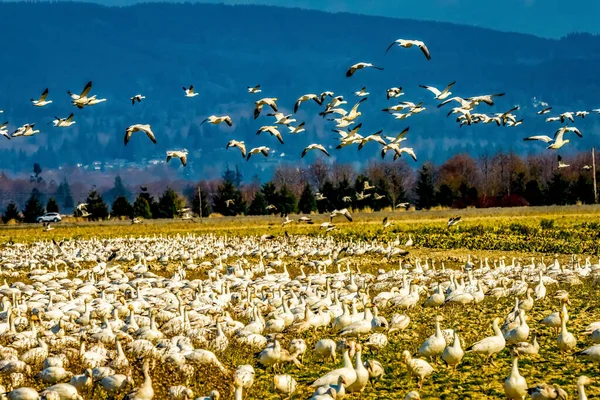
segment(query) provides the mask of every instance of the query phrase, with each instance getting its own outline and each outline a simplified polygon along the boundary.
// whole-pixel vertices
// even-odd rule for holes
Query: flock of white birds
[[[148,237],[34,242],[30,245],[5,243],[0,253],[1,296],[0,327],[0,399],[19,400],[117,398],[147,400],[154,398],[191,399],[246,398],[262,398],[266,393],[249,395],[256,376],[269,376],[272,391],[288,398],[302,391],[312,400],[340,399],[382,390],[388,381],[408,372],[417,380],[403,392],[385,392],[384,398],[420,399],[421,388],[432,374],[460,373],[464,356],[476,365],[485,364],[500,352],[512,352],[512,368],[503,385],[508,399],[568,399],[564,387],[549,383],[530,384],[519,372],[518,357],[536,357],[541,349],[537,339],[542,332],[556,338],[546,342],[550,352],[600,363],[600,338],[600,321],[591,323],[584,332],[569,332],[569,291],[586,281],[600,282],[600,263],[572,258],[570,262],[535,260],[468,260],[453,270],[428,259],[399,259],[414,241],[343,241],[330,237],[306,237],[180,235],[171,237]],[[503,315],[479,315],[493,324],[493,335],[475,331],[476,343],[465,343],[456,330],[442,328],[445,312],[475,310],[484,302],[496,302],[502,299],[514,299],[514,307]],[[414,343],[414,321],[427,308],[436,308],[433,334],[421,343]],[[398,356],[406,368],[394,369],[376,358],[400,338],[410,345]],[[372,274],[360,271],[382,257],[398,266]],[[295,373],[318,368],[319,363],[329,371],[315,380],[296,379]],[[582,375],[577,382],[580,399],[586,399],[585,386],[592,380]],[[531,321],[529,314],[535,307],[546,310],[543,321]],[[221,384],[204,393],[194,393],[191,387],[201,382],[203,386]],[[247,359],[231,358],[241,348],[256,355]],[[159,366],[165,374],[160,382],[154,382],[150,373]],[[577,352],[578,342],[584,340],[592,345]],[[288,272],[288,264],[300,271],[294,277]]]
[[[413,148],[400,145],[406,138],[408,127],[395,136],[384,135],[382,130],[366,135],[358,133],[363,123],[356,123],[362,114],[358,107],[370,94],[364,86],[353,94],[361,99],[349,111],[341,106],[348,103],[343,96],[336,95],[330,91],[325,91],[319,94],[309,93],[299,97],[293,108],[295,114],[302,103],[312,100],[320,106],[325,104],[325,110],[319,113],[323,116],[333,116],[330,120],[337,123],[333,131],[339,133],[337,149],[356,144],[359,150],[368,142],[376,142],[382,146],[381,155],[383,159],[388,151],[394,152],[394,160],[406,153],[416,161],[417,157]],[[476,112],[475,108],[482,103],[492,106],[496,97],[504,96],[504,93],[466,97],[451,96],[450,90],[456,82],[451,82],[443,91],[432,86],[418,85],[434,94],[434,100],[439,101],[438,108],[448,104],[457,105],[449,111],[448,115],[458,115],[456,120],[460,125],[485,124],[495,123],[499,126],[516,127],[524,122],[512,113],[520,108],[516,106],[507,111],[490,115]],[[272,123],[261,127],[256,134],[267,133],[283,144],[285,138],[279,128],[286,127],[289,135],[296,135],[305,131],[305,122],[293,125],[296,121],[292,114],[280,113],[276,97],[266,97],[255,101],[254,120],[260,116],[265,106],[274,112],[265,115],[273,118]],[[564,135],[573,133],[582,138],[580,130],[573,126],[564,125],[556,130],[553,137],[545,135],[536,135],[525,138],[526,141],[541,141],[548,144],[548,149],[558,150],[570,141]],[[397,120],[403,120],[427,110],[422,103],[404,101],[388,107],[382,110],[391,113]],[[93,85],[90,80],[79,95],[68,91],[72,104],[80,109],[105,102],[106,98],[98,99],[96,95],[89,95]],[[266,144],[248,150],[243,140],[231,139],[225,148],[237,147],[244,159],[249,160],[251,156],[261,154],[267,158],[273,151]],[[40,132],[33,123],[22,125],[10,134],[6,122],[0,125],[0,133],[7,138],[22,136],[31,136]],[[419,47],[427,60],[431,60],[431,53],[423,41],[398,39],[387,48],[386,53],[395,46],[404,48]],[[124,143],[127,144],[134,132],[144,132],[155,145],[156,137],[150,125],[146,124],[134,124],[126,129]],[[547,117],[546,122],[574,123],[576,118],[585,118],[589,111],[569,111],[554,117]],[[366,69],[384,69],[367,62],[359,62],[349,67],[345,75],[350,78],[359,71]],[[216,125],[225,123],[232,128],[234,120],[228,115],[212,115],[201,121]],[[188,153],[187,149],[167,150],[167,162],[173,158],[178,158],[185,167]],[[329,157],[330,153],[322,143],[311,143],[302,150],[301,157],[305,156],[309,151],[319,151]],[[38,99],[30,99],[34,107],[45,107],[53,103],[48,97],[49,92],[46,88]],[[55,117],[54,127],[67,128],[75,124],[73,113],[66,118]],[[393,87],[386,91],[387,100],[399,98],[404,95],[401,87]],[[186,97],[191,98],[198,96],[193,85],[183,88]],[[130,98],[132,105],[142,102],[147,96],[138,94]],[[260,85],[248,88],[248,94],[258,94],[263,91]],[[545,107],[537,113],[541,115],[551,112],[552,108],[541,102]],[[600,113],[600,109],[590,111]],[[562,168],[569,166],[563,163]]]

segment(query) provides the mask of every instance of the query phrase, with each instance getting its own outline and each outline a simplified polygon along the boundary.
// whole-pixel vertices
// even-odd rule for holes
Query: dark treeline
[[[524,157],[511,153],[500,153],[492,156],[484,155],[474,158],[466,154],[456,155],[439,166],[427,162],[417,170],[412,169],[404,160],[383,162],[373,161],[359,171],[350,164],[328,164],[320,158],[306,168],[288,165],[278,165],[270,182],[262,183],[257,176],[246,182],[240,168],[226,169],[221,179],[181,184],[174,188],[169,187],[169,182],[153,182],[153,193],[145,186],[128,187],[118,175],[115,179],[112,187],[103,189],[94,187],[88,190],[86,197],[75,200],[72,194],[72,187],[66,179],[58,184],[45,182],[40,166],[33,166],[36,173],[28,180],[12,180],[0,174],[0,198],[2,202],[4,223],[10,220],[34,222],[36,217],[46,212],[73,213],[79,201],[85,202],[91,219],[105,219],[111,217],[173,218],[181,216],[189,206],[193,214],[206,217],[213,213],[229,216],[324,212],[342,208],[378,210],[396,208],[403,203],[409,203],[417,209],[427,209],[435,207],[461,208],[470,207],[501,207],[575,204],[594,204],[592,161],[590,153],[579,153],[562,161],[570,166],[560,169],[554,153]],[[31,191],[19,201],[15,200],[17,194],[27,191]]]

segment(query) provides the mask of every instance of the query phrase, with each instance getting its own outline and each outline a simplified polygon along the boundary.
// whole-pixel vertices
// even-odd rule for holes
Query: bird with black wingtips
[[[327,151],[323,145],[313,143],[306,147],[303,151],[301,157],[302,158],[311,150],[319,150],[329,157],[330,155]]]
[[[485,95],[481,95],[467,98],[464,100],[471,102],[475,106],[482,102],[490,106],[494,106],[494,102],[493,98],[496,97],[501,97],[505,95],[505,93],[496,93],[498,94]]]
[[[364,146],[364,145],[372,141],[374,141],[384,146],[387,144],[383,138],[379,135],[384,131],[380,130],[370,135],[363,137],[360,141],[358,148],[359,152]]]
[[[292,134],[297,134],[305,131],[304,126],[305,126],[305,122],[301,122],[297,127],[290,126],[292,125],[287,125],[287,126],[290,131],[289,133]]]
[[[82,91],[79,95],[72,93],[69,89],[67,92],[73,100],[78,100],[78,99],[87,97],[92,87],[92,81],[89,81],[84,87]]]
[[[402,91],[402,87],[391,87],[393,88],[386,89],[386,97],[388,101],[391,98],[396,98],[404,95],[404,93]]]
[[[547,107],[537,112],[538,115],[541,115],[549,113],[552,109],[552,107]]]
[[[140,94],[138,94],[130,98],[132,105],[135,105],[136,102],[140,103],[142,100],[146,98],[146,97]]]
[[[284,142],[281,134],[279,131],[277,126],[269,125],[266,126],[263,126],[259,128],[259,129],[256,133],[256,135],[258,135],[262,132],[267,132],[272,136],[276,137],[282,145]]]
[[[26,124],[18,128],[13,132],[11,136],[13,137],[24,136],[32,136],[35,134],[39,133],[40,131],[36,129],[34,129],[35,125],[35,123],[31,124]]]
[[[259,117],[263,107],[267,104],[274,112],[278,112],[277,104],[276,103],[278,99],[279,98],[263,98],[255,102],[254,119],[256,119]]]
[[[228,126],[232,127],[232,121],[231,117],[227,115],[221,116],[211,115],[205,119],[201,122],[200,126],[204,124],[205,122],[209,122],[211,124],[216,125],[225,122]]]
[[[455,217],[450,217],[448,220],[447,227],[449,228],[456,225],[460,222],[461,222],[461,216],[453,216]]]
[[[558,155],[557,158],[558,164],[557,168],[560,169],[562,169],[570,167],[570,164],[567,164],[563,162],[562,156]]]
[[[229,141],[226,147],[226,149],[229,149],[231,147],[237,147],[240,151],[242,155],[243,158],[246,158],[246,146],[244,141],[240,141],[234,140],[233,139]]]
[[[190,85],[189,88],[183,87],[184,92],[186,97],[193,97],[198,96],[198,93],[195,92],[194,85]]]
[[[8,124],[8,121],[4,122],[5,123],[0,124],[0,135],[4,136],[5,137],[10,140],[11,139],[7,129],[6,128]]]
[[[346,77],[352,77],[357,70],[361,70],[365,68],[372,68],[380,70],[384,70],[382,69],[384,68],[376,66],[371,63],[361,62],[351,65],[346,73]]]
[[[269,157],[268,156],[270,149],[269,147],[263,146],[258,146],[260,147],[253,148],[249,151],[247,157],[246,156],[246,161],[248,161],[252,155],[258,154],[260,153],[264,155],[265,157]]]
[[[53,123],[55,127],[60,127],[65,128],[63,127],[68,127],[76,123],[77,122],[73,120],[74,118],[74,114],[72,113],[66,118],[60,118],[55,116],[55,120],[52,121],[48,124]]]
[[[435,87],[431,86],[423,85],[419,85],[419,87],[423,88],[432,92],[435,96],[434,98],[437,100],[444,100],[449,97],[452,93],[451,91],[450,93],[450,88],[457,82],[455,81],[454,81],[449,84],[441,91]]]
[[[315,94],[306,94],[302,96],[296,101],[296,102],[294,106],[294,113],[297,113],[299,107],[301,103],[310,100],[312,100],[319,105],[322,105],[322,101],[320,97]]]
[[[253,87],[249,86],[247,87],[248,91],[248,93],[253,94],[259,93],[263,91],[260,88],[261,85],[259,84]]]
[[[389,45],[386,50],[386,54],[394,45],[398,45],[399,47],[408,48],[416,46],[422,51],[427,60],[431,60],[431,55],[429,50],[424,42],[417,40],[413,40],[397,39]]]
[[[144,132],[155,145],[157,142],[154,134],[149,124],[134,124],[127,128],[125,133],[124,140],[124,144],[127,145],[133,133],[140,131]]]
[[[167,164],[172,158],[179,158],[179,159],[181,163],[184,167],[187,165],[187,159],[188,151],[184,149],[185,150],[179,150],[175,151],[171,150],[166,152],[166,160]]]
[[[370,93],[368,92],[366,87],[362,87],[359,91],[356,91],[354,92],[355,96],[360,97],[365,97],[369,95]]]
[[[292,114],[285,115],[285,114],[278,112],[274,113],[270,113],[266,115],[268,116],[272,116],[276,119],[275,123],[281,125],[289,125],[294,122],[296,122],[296,119],[291,118]]]
[[[31,101],[34,107],[43,107],[47,105],[52,103],[52,100],[47,100],[48,92],[49,94],[48,88],[46,88],[41,95],[38,100],[36,100],[32,98]]]

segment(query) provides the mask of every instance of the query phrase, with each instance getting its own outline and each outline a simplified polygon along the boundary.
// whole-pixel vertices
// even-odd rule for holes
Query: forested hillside
[[[281,110],[291,112],[295,100],[302,94],[330,90],[345,96],[351,105],[358,99],[351,94],[365,85],[371,94],[361,107],[365,134],[383,129],[385,134],[395,134],[410,125],[407,145],[414,147],[421,161],[429,160],[439,164],[460,151],[476,155],[504,150],[525,154],[544,151],[543,144],[522,142],[522,137],[531,134],[552,134],[558,126],[544,123],[533,106],[533,97],[551,104],[556,112],[600,107],[597,97],[600,81],[595,77],[600,54],[600,38],[588,35],[575,35],[557,41],[457,25],[269,7],[186,4],[144,4],[118,9],[83,3],[0,3],[4,34],[0,40],[0,107],[2,119],[10,121],[10,129],[33,121],[42,132],[34,137],[0,140],[0,169],[9,172],[30,172],[32,163],[38,161],[46,171],[62,166],[100,162],[98,168],[146,167],[151,159],[164,159],[165,150],[186,147],[191,153],[187,170],[174,163],[152,167],[161,174],[188,179],[219,177],[226,165],[244,164],[244,175],[268,178],[277,161],[297,164],[303,146],[316,141],[335,147],[336,143],[333,125],[317,115],[320,109],[313,103],[304,103],[295,119],[306,122],[306,132],[296,136],[284,136],[284,145],[265,135],[255,136],[256,129],[271,122],[267,116],[252,120],[253,103],[258,97],[248,94],[245,87],[261,83],[264,96],[278,97]],[[432,94],[418,87],[419,83],[442,87],[456,79],[453,93],[462,96],[506,92],[493,109],[483,105],[485,112],[504,111],[519,103],[524,124],[515,128],[500,128],[490,125],[459,128],[453,118],[446,118],[447,109],[437,109]],[[385,88],[402,85],[406,94],[403,100],[424,101],[427,111],[400,122],[380,110],[394,102],[385,99]],[[589,148],[597,136],[600,116],[592,115],[576,123],[585,136],[565,146],[563,154]],[[267,159],[257,157],[245,163],[237,151],[224,150],[229,138],[244,139],[249,147],[265,144],[277,151]],[[89,79],[94,81],[93,93],[109,101],[80,111],[70,105],[67,89],[78,93]],[[338,162],[363,163],[379,155],[377,144],[368,144],[359,154],[355,147],[331,152]],[[417,49],[394,49],[385,55],[386,46],[399,37],[421,39],[427,43],[433,58],[428,63]],[[142,133],[123,147],[124,128],[135,123],[151,123],[159,144],[153,146]],[[385,67],[384,71],[363,71],[348,79],[344,74],[349,65],[364,60]],[[209,114],[230,114],[234,120],[233,128],[198,124]],[[65,117],[75,111],[76,126],[60,130],[46,125],[54,116]],[[36,97],[48,86],[53,103],[42,109],[32,107],[29,98]],[[181,87],[194,84],[200,96],[185,98]],[[148,98],[133,107],[128,99],[139,92]],[[305,165],[314,161],[314,154],[300,161]]]

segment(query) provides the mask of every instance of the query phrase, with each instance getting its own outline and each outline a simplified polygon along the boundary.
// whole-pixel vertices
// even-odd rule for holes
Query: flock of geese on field
[[[393,136],[384,135],[382,130],[368,134],[359,133],[363,123],[358,122],[362,113],[358,108],[370,95],[365,86],[353,94],[361,99],[349,110],[341,106],[349,102],[332,91],[304,94],[298,98],[293,107],[293,113],[297,113],[302,104],[311,101],[326,108],[318,114],[336,123],[334,131],[339,135],[336,150],[356,144],[359,150],[369,142],[375,142],[380,145],[382,159],[389,151],[394,154],[394,161],[405,153],[416,161],[417,157],[413,148],[403,146],[402,142],[407,140],[408,127]],[[494,123],[498,126],[514,127],[524,123],[513,112],[519,109],[518,105],[504,112],[491,115],[474,111],[482,103],[493,106],[496,98],[504,95],[504,93],[479,95],[468,97],[453,96],[450,90],[457,82],[451,82],[442,91],[434,86],[418,85],[433,94],[438,108],[448,104],[454,105],[446,116],[457,115],[456,121],[461,125],[486,124]],[[263,114],[263,108],[273,111],[265,114],[272,118],[271,123],[261,126],[255,134],[265,133],[274,137],[283,145],[284,139],[283,132],[294,136],[305,131],[305,122],[292,125],[298,121],[291,114],[285,114],[279,108],[277,97],[265,97],[254,101],[254,120]],[[573,126],[564,125],[557,129],[552,137],[545,135],[536,135],[525,138],[526,141],[541,141],[548,144],[548,149],[558,150],[570,141],[564,135],[573,134],[582,137],[581,131]],[[426,110],[422,102],[403,101],[382,110],[399,120],[404,120]],[[79,95],[68,91],[73,106],[81,109],[105,102],[106,98],[99,99],[96,95],[90,95],[92,84],[90,80]],[[266,145],[247,149],[244,140],[230,139],[225,149],[236,147],[247,161],[254,155],[261,154],[266,157],[275,151]],[[9,135],[8,122],[0,124],[0,133],[7,138],[22,136],[31,136],[40,132],[33,123],[22,125]],[[396,46],[406,48],[416,47],[420,49],[427,60],[431,60],[431,53],[424,42],[417,40],[398,39],[390,44],[385,53]],[[127,144],[135,132],[144,132],[154,144],[158,142],[150,124],[137,123],[130,126],[125,131],[124,144]],[[576,118],[585,118],[591,111],[568,111],[559,115],[546,118],[546,122],[574,123]],[[383,68],[367,62],[359,62],[350,66],[345,74],[348,78],[365,69],[373,69],[382,70]],[[209,115],[201,124],[208,123],[213,125],[224,124],[233,127],[233,119],[228,115]],[[312,142],[301,151],[302,158],[312,151],[318,151],[330,157],[328,149],[334,147]],[[186,167],[188,153],[187,149],[167,150],[167,162],[173,158],[178,158]],[[54,117],[53,126],[66,129],[76,123],[72,112],[67,118]],[[38,99],[30,99],[34,107],[45,107],[53,103],[48,98],[49,92],[47,87]],[[400,87],[393,87],[386,90],[386,100],[399,98],[405,94]],[[195,90],[194,85],[183,87],[185,97],[192,98],[200,95]],[[131,105],[140,103],[147,97],[141,94],[130,97]],[[262,92],[261,85],[248,87],[248,94],[257,95]],[[540,103],[544,108],[536,113],[542,115],[550,113],[553,108],[544,103]],[[569,167],[559,160],[560,168]],[[600,109],[596,109],[591,112],[600,113]]]
[[[454,269],[446,268],[442,261],[406,257],[407,245],[398,238],[392,241],[337,240],[331,237],[273,236],[220,237],[215,235],[129,238],[50,241],[38,241],[29,245],[7,242],[0,249],[0,273],[5,281],[0,287],[0,398],[9,400],[119,398],[142,400],[157,398],[214,400],[232,395],[238,400],[251,395],[253,384],[269,377],[271,390],[287,398],[302,393],[314,400],[336,400],[369,391],[381,391],[392,398],[420,399],[430,380],[445,374],[460,374],[463,357],[471,357],[470,363],[487,368],[486,363],[504,350],[512,353],[512,368],[503,385],[508,399],[567,399],[566,388],[550,383],[531,384],[519,372],[519,357],[535,357],[541,349],[537,339],[542,331],[555,339],[544,344],[550,354],[570,355],[600,363],[600,321],[590,323],[583,333],[569,330],[570,292],[584,283],[600,284],[600,263],[573,257],[568,261],[480,259],[469,258]],[[492,321],[493,335],[474,331],[475,343],[464,343],[462,336],[474,327],[465,326],[459,331],[442,328],[444,312],[478,310],[484,302],[502,301],[514,301],[514,307],[501,315],[479,315]],[[426,311],[434,317],[431,336],[420,343],[414,341],[415,321]],[[401,343],[404,368],[392,368],[382,353],[392,342]],[[417,382],[406,389],[389,389],[391,375],[395,382],[408,372]],[[294,374],[297,370],[328,371],[310,383]],[[585,388],[592,380],[583,375],[576,381],[580,399],[586,399]],[[393,268],[372,273],[362,272],[381,259]],[[546,310],[542,321],[532,321],[530,312],[535,308]],[[201,385],[207,393],[193,393],[193,385]],[[241,359],[231,358],[243,348]],[[300,272],[290,274],[287,264]],[[581,341],[597,344],[579,346]],[[151,373],[161,367],[161,375]]]

